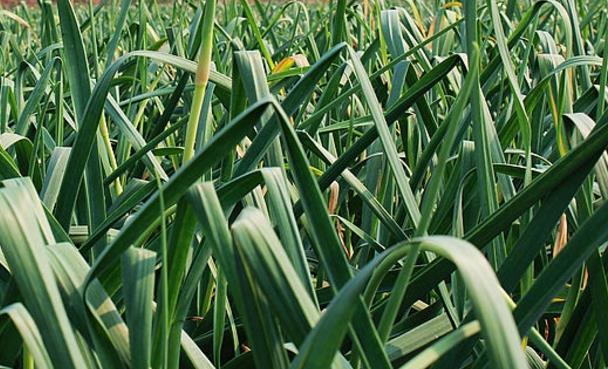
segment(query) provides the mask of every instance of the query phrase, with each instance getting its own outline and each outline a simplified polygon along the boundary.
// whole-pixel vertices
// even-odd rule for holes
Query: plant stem
[[[211,64],[211,57],[213,37],[214,15],[215,14],[216,0],[208,0],[205,5],[202,27],[202,37],[198,60],[198,65],[195,77],[195,87],[187,129],[182,164],[188,162],[194,155],[194,150],[199,121],[206,88],[208,82]]]

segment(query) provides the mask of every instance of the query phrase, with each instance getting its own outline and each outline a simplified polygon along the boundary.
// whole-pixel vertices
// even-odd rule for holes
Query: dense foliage
[[[608,112],[606,108],[608,7],[600,0],[430,0],[336,0],[324,5],[306,1],[180,0],[169,2],[120,0],[74,5],[67,0],[41,1],[0,11],[0,364],[8,367],[49,369],[104,368],[371,368],[607,368],[608,358],[608,254],[604,252],[608,237]]]

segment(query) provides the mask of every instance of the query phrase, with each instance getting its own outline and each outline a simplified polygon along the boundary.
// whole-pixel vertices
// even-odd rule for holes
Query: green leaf
[[[129,326],[129,345],[131,352],[132,364],[132,368],[146,369],[150,367],[151,355],[152,309],[154,286],[154,272],[156,261],[156,254],[148,250],[131,248],[125,252],[122,258],[123,290],[126,312],[126,319]]]
[[[31,182],[27,179],[14,179],[0,182],[0,202],[5,210],[0,217],[0,244],[4,255],[22,296],[26,307],[39,328],[50,358],[54,364],[66,368],[78,368],[86,365],[76,339],[75,333],[70,323],[48,260],[44,250],[45,246],[54,243],[54,237],[44,215],[42,207]]]

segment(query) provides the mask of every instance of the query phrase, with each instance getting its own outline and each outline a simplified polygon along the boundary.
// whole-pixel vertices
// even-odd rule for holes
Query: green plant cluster
[[[336,0],[322,4],[308,1],[189,0],[161,1],[107,0],[76,5],[67,0],[43,0],[0,10],[0,366],[25,369],[330,368],[604,369],[608,367],[608,253],[608,110],[606,104],[608,73],[608,6],[601,0]]]

